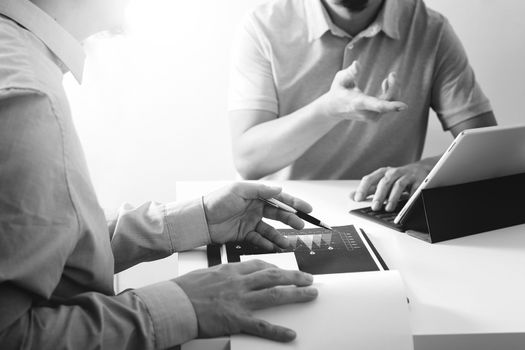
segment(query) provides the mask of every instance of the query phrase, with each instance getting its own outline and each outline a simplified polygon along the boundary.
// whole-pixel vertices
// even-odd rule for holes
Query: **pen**
[[[297,216],[306,221],[317,226],[333,231],[333,228],[314,217],[308,214],[294,208],[278,200],[273,198],[268,199],[262,198],[258,198],[262,201],[269,205],[282,210],[296,214]]]

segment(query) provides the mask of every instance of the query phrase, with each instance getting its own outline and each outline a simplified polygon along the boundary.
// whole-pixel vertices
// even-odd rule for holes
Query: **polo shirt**
[[[63,74],[68,70],[80,81],[82,77],[84,55],[81,45],[51,17],[28,0],[1,0],[0,5],[0,349],[164,349],[197,337],[198,329],[196,315],[189,298],[176,283],[169,281],[116,294],[113,285],[114,274],[141,262],[158,259],[179,251],[206,244],[210,239],[201,199],[183,203],[164,204],[149,202],[137,207],[126,204],[112,217],[105,217],[95,194],[62,84]]]
[[[295,179],[358,179],[383,166],[401,166],[419,160],[423,151],[430,108],[435,111],[445,131],[458,124],[492,110],[488,100],[480,88],[461,42],[444,16],[430,9],[420,0],[385,0],[376,18],[365,30],[352,37],[334,24],[321,0],[270,0],[256,7],[248,13],[239,29],[235,42],[231,69],[228,107],[229,111],[248,110],[263,110],[275,114],[275,118],[282,118],[311,103],[329,90],[336,73],[358,60],[361,68],[357,81],[358,87],[367,95],[380,96],[382,82],[390,72],[396,72],[399,91],[392,99],[408,103],[407,111],[384,114],[378,122],[344,121],[340,123],[319,140],[291,165],[267,177],[276,180]]]

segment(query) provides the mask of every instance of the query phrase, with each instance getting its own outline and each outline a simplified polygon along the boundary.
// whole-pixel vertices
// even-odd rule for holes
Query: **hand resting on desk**
[[[285,342],[293,340],[296,336],[295,332],[287,328],[271,324],[263,320],[253,317],[251,312],[258,309],[262,309],[279,305],[311,301],[317,297],[317,289],[310,287],[314,278],[309,274],[298,271],[288,271],[279,269],[272,265],[259,260],[216,266],[208,269],[193,271],[174,280],[184,291],[188,296],[194,308],[198,323],[198,336],[204,338],[243,333],[249,334],[277,341]]]

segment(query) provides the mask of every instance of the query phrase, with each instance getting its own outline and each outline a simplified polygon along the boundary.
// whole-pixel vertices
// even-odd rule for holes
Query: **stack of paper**
[[[254,316],[293,329],[297,332],[297,339],[290,343],[280,343],[245,335],[236,335],[231,338],[231,350],[313,349],[400,350],[413,350],[413,342],[409,319],[409,308],[402,280],[397,271],[382,271],[380,272],[347,273],[314,276],[314,284],[319,290],[318,299],[310,303],[289,305],[257,311]],[[248,258],[260,258],[286,269],[293,268],[295,259],[292,254],[276,254],[280,257],[265,254]]]

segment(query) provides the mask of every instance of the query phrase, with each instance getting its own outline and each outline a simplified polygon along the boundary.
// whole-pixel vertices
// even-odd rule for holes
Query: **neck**
[[[334,24],[352,36],[355,36],[368,27],[376,18],[383,6],[384,0],[370,0],[368,5],[364,10],[357,12],[353,12],[341,5],[332,3],[326,0],[322,0],[322,2],[329,14]]]
[[[85,2],[79,1],[47,0],[31,0],[33,3],[50,16],[68,32],[79,41],[83,41],[88,37],[102,30],[95,20],[91,17],[86,15],[86,9],[81,5]]]

